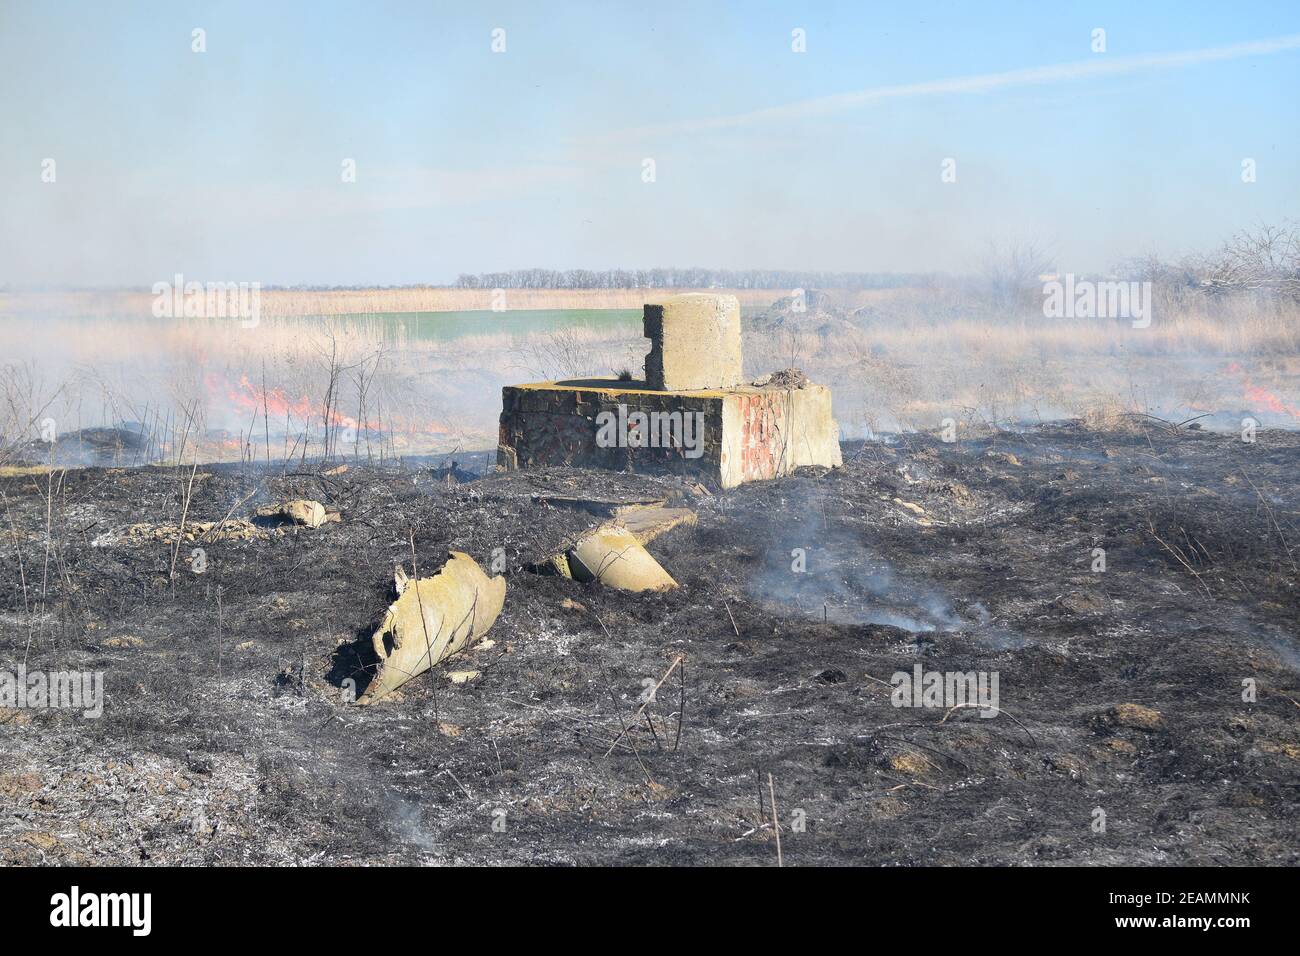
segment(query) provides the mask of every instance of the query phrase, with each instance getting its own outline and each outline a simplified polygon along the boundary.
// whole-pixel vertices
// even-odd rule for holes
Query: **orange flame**
[[[273,424],[276,419],[283,421],[286,415],[301,422],[310,419],[318,421],[324,418],[323,409],[319,401],[305,394],[294,399],[281,388],[261,389],[249,380],[247,374],[241,374],[238,383],[233,384],[213,373],[208,373],[204,381],[210,396],[217,400],[225,399],[230,406],[244,413],[263,413],[270,417]],[[452,432],[442,425],[429,421],[413,420],[408,415],[384,412],[383,419],[384,430],[388,432],[404,432],[410,435],[448,435]],[[329,425],[358,430],[360,425],[357,419],[332,408],[329,413]],[[377,419],[366,424],[368,428],[377,428]]]
[[[1227,366],[1226,371],[1241,377],[1243,394],[1247,400],[1277,414],[1285,414],[1300,419],[1300,407],[1291,405],[1274,393],[1261,386],[1255,385],[1246,371],[1238,362],[1232,362]]]
[[[237,385],[222,382],[217,376],[209,373],[206,383],[209,393],[215,396],[223,395],[231,405],[245,412],[261,412],[279,418],[288,416],[302,420],[310,418],[324,418],[323,411],[311,397],[304,395],[296,399],[290,398],[282,388],[274,388],[263,391],[251,382],[246,374],[242,374]],[[356,420],[331,408],[329,415],[329,424],[351,428],[358,426]]]

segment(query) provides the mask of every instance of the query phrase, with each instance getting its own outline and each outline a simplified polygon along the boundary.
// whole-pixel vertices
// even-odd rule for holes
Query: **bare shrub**
[[[996,307],[1017,310],[1040,307],[1041,302],[1042,276],[1052,271],[1052,259],[1045,247],[1031,239],[1005,243],[991,241],[983,258],[980,271],[989,296]]]
[[[1241,231],[1228,240],[1220,250],[1207,259],[1204,283],[1206,290],[1213,294],[1237,292],[1265,293],[1300,302],[1300,227],[1293,223],[1284,222],[1276,225],[1261,225]]]
[[[0,367],[0,465],[10,461],[25,447],[40,436],[39,422],[63,389],[59,388],[48,393],[40,377],[31,364],[8,364]]]

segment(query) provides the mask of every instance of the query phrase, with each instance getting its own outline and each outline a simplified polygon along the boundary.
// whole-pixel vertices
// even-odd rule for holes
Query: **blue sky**
[[[447,281],[460,272],[529,267],[706,266],[874,271],[974,269],[990,243],[1033,241],[1050,249],[1059,268],[1081,273],[1151,250],[1171,257],[1208,248],[1243,226],[1300,217],[1300,6],[1293,3],[517,3],[36,3],[0,1],[0,284],[148,285],[179,272],[200,280],[376,284]],[[807,53],[791,52],[793,29],[806,30]],[[505,29],[506,52],[491,52],[492,29]],[[206,30],[206,53],[190,50],[195,27]],[[1093,28],[1106,30],[1106,52],[1091,51]],[[956,160],[956,183],[940,181],[945,158]],[[1241,182],[1241,162],[1255,160],[1257,181]],[[341,182],[346,158],[356,160],[357,182]],[[55,159],[56,182],[41,182],[46,158]],[[642,181],[646,158],[655,161],[655,182]]]

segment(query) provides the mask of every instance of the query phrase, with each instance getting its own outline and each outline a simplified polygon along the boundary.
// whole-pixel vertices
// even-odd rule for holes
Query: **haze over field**
[[[501,385],[560,375],[640,374],[646,347],[635,316],[642,303],[683,288],[734,289],[745,309],[748,368],[756,375],[795,363],[833,387],[845,437],[930,427],[952,418],[1004,424],[1094,414],[1210,415],[1225,428],[1249,414],[1278,427],[1300,423],[1297,305],[1300,290],[1300,10],[1277,2],[1218,9],[1100,3],[1047,15],[1030,3],[979,10],[938,3],[869,10],[854,4],[723,7],[671,3],[609,15],[597,6],[508,4],[488,12],[397,2],[369,12],[307,4],[146,5],[149,16],[128,16],[108,6],[6,4],[0,14],[0,61],[8,108],[0,164],[0,341],[8,444],[32,439],[39,409],[63,433],[101,426],[153,431],[197,415],[216,457],[269,453],[335,424],[392,452],[492,446]],[[1076,310],[1073,290],[1111,277],[1134,281],[1135,299],[1117,312]],[[219,282],[238,285],[246,311],[222,318],[202,290]],[[1072,291],[1053,313],[1050,287]]]

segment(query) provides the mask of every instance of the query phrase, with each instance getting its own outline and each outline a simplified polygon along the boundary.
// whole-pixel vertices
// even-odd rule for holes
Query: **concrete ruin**
[[[675,296],[644,306],[643,328],[652,345],[645,364],[646,379],[599,378],[537,383],[504,387],[497,462],[503,470],[558,465],[698,475],[729,489],[748,481],[777,478],[803,466],[837,467],[842,464],[838,427],[832,416],[830,390],[791,370],[744,385],[739,303],[734,296],[695,293]]]

